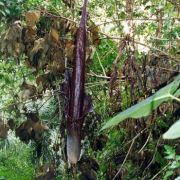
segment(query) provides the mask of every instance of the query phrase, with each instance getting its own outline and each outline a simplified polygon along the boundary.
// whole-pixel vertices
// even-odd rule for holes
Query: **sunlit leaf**
[[[180,95],[180,89],[179,89],[175,92],[174,96],[179,97]]]
[[[175,180],[180,180],[180,176],[179,175],[176,179],[175,177]]]
[[[151,96],[143,101],[131,107],[117,115],[111,119],[103,126],[101,130],[114,126],[118,124],[124,120],[128,118],[139,118],[147,116],[162,103],[172,99],[172,94],[176,91],[179,86],[180,82],[180,76],[178,76],[173,82],[156,92],[153,96]]]
[[[180,137],[180,120],[177,121],[177,122],[172,125],[166,133],[164,133],[163,138],[166,139],[175,139]]]
[[[0,6],[4,6],[4,3],[2,2],[0,2]]]

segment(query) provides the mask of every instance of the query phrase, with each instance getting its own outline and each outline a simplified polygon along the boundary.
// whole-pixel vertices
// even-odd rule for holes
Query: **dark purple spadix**
[[[83,6],[81,19],[79,27],[77,31],[75,44],[74,59],[74,64],[72,76],[71,81],[69,105],[68,109],[67,124],[67,154],[69,163],[74,164],[76,164],[79,159],[81,150],[81,130],[84,118],[83,105],[84,98],[85,92],[84,93],[85,73],[85,69],[86,47],[86,27],[87,11],[86,13],[87,0],[84,0],[84,4]]]

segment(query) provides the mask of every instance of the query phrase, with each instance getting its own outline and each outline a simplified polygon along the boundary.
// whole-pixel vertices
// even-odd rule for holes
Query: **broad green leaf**
[[[180,180],[180,176],[179,176],[174,180]]]
[[[180,161],[180,155],[176,155],[176,160],[179,161]]]
[[[179,89],[175,92],[174,96],[179,97],[180,95],[180,89]]]
[[[173,93],[178,89],[180,82],[180,74],[173,82],[163,88],[158,91],[153,95],[139,103],[135,105],[120,113],[111,119],[103,126],[101,130],[114,126],[118,124],[124,120],[128,118],[139,118],[147,116],[155,109],[161,104],[164,102],[171,100],[172,98]]]
[[[10,10],[6,8],[4,11],[7,13],[5,14],[10,14]]]
[[[180,120],[177,121],[177,122],[172,125],[166,133],[164,133],[163,138],[166,139],[175,139],[180,137]]]
[[[2,2],[0,2],[0,6],[4,6],[4,3]]]

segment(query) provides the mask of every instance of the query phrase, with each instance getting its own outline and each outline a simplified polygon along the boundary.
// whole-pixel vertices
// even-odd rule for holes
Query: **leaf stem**
[[[180,103],[180,99],[172,95],[169,96],[174,100],[175,100]]]

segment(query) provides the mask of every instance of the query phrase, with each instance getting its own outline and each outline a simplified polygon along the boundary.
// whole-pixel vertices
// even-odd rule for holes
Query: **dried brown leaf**
[[[34,27],[36,25],[40,18],[40,11],[30,11],[25,14],[25,19],[28,26]]]
[[[53,40],[53,41],[58,43],[59,41],[59,34],[57,30],[53,28],[51,28],[50,32],[51,40]]]

